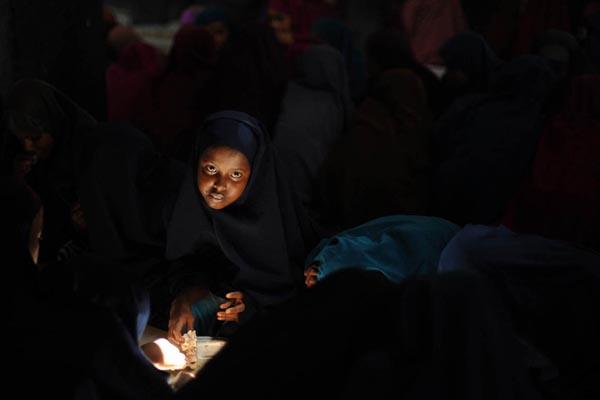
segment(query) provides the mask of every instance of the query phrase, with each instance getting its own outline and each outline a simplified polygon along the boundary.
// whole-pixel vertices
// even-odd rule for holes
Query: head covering
[[[262,24],[251,24],[242,29],[222,50],[216,69],[216,73],[210,84],[210,88],[206,90],[207,103],[210,105],[209,112],[215,112],[226,109],[239,110],[255,116],[271,131],[279,114],[281,103],[288,77],[288,69],[283,56],[283,50],[277,41],[271,28]]]
[[[110,123],[99,125],[98,131],[104,138],[103,142],[98,146],[89,161],[89,166],[85,171],[80,188],[80,199],[82,208],[88,227],[92,250],[113,260],[128,257],[136,257],[140,259],[161,258],[164,252],[166,227],[184,171],[183,165],[163,156],[155,150],[147,135],[124,123]],[[140,265],[140,272],[145,274],[144,265]]]
[[[587,72],[589,67],[587,57],[583,49],[579,44],[574,36],[570,33],[554,29],[550,29],[539,35],[534,42],[532,48],[532,52],[542,56],[552,61],[565,65],[568,76],[571,77]]]
[[[214,64],[216,60],[216,47],[212,37],[208,31],[202,28],[188,25],[180,28],[176,34],[170,52],[167,67],[163,76],[158,81],[152,95],[152,101],[142,103],[147,109],[138,108],[139,115],[138,120],[144,129],[153,139],[159,151],[167,155],[187,162],[194,142],[193,132],[201,123],[206,115],[207,104],[203,104],[203,100],[209,101],[208,96],[203,96],[203,92],[214,71]]]
[[[313,204],[314,187],[324,160],[340,138],[349,132],[353,113],[353,107],[350,97],[343,60],[338,51],[328,45],[320,45],[311,47],[296,60],[296,78],[289,83],[282,104],[282,111],[276,125],[274,144],[286,167],[291,180],[290,184],[294,192],[304,204]]]
[[[141,38],[138,34],[132,27],[121,25],[117,25],[109,31],[108,38],[108,43],[114,50],[116,54],[119,54],[123,48],[132,43],[141,40]]]
[[[416,57],[421,63],[439,65],[443,63],[438,51],[442,44],[455,35],[467,29],[467,23],[460,0],[408,0],[403,3],[401,11],[402,25]]]
[[[175,70],[192,74],[197,70],[204,67],[211,66],[215,60],[216,54],[216,48],[213,39],[209,32],[204,29],[194,26],[183,26],[177,32],[174,37],[168,60],[167,71],[171,71]]]
[[[38,161],[27,176],[27,181],[42,198],[45,205],[45,215],[44,234],[46,238],[41,253],[42,260],[47,256],[54,260],[55,253],[70,237],[71,222],[70,218],[71,208],[77,200],[78,187],[82,173],[85,169],[100,138],[95,131],[97,123],[89,114],[73,102],[64,94],[52,86],[42,81],[27,79],[15,83],[9,93],[7,100],[7,112],[12,130],[21,130],[36,133],[46,132],[53,137],[54,143],[48,159]]]
[[[180,18],[180,22],[181,26],[190,25],[194,24],[198,15],[206,8],[200,5],[195,4],[186,8],[181,14]]]
[[[269,0],[268,4],[268,8],[274,11],[290,16],[292,23],[292,28],[295,34],[300,37],[304,37],[309,36],[312,24],[320,17],[334,15],[334,8],[322,1],[314,0]]]
[[[421,80],[411,70],[396,69],[385,72],[371,91],[371,95],[357,108],[355,124],[349,136],[341,142],[328,158],[325,168],[321,197],[325,205],[323,214],[346,227],[355,226],[375,218],[395,214],[421,214],[427,212],[430,154],[431,114],[427,104],[427,96]]]
[[[598,208],[600,201],[600,172],[597,156],[600,146],[600,75],[584,75],[573,80],[571,94],[563,111],[549,121],[539,141],[531,172],[523,187],[512,203],[503,220],[508,227],[518,232],[539,234],[549,238],[565,240],[593,247],[600,249],[600,212]]]
[[[367,61],[368,65],[379,73],[392,69],[409,69],[418,75],[426,89],[427,93],[428,104],[436,116],[442,110],[440,87],[440,83],[437,77],[427,68],[417,60],[405,34],[400,30],[391,28],[387,28],[372,33],[367,39],[366,47]],[[380,76],[370,76],[371,81],[376,81]]]
[[[343,56],[348,76],[348,82],[352,97],[357,101],[361,100],[365,93],[367,82],[367,73],[365,60],[363,55],[355,45],[353,34],[349,27],[341,20],[329,17],[322,17],[315,21],[311,28],[313,35],[317,38],[337,49]]]
[[[502,62],[496,55],[483,37],[476,33],[472,32],[463,32],[451,38],[440,48],[439,53],[443,60],[447,70],[453,70],[461,72],[469,78],[469,85],[478,92],[484,92],[488,90],[495,73]]]
[[[284,300],[294,293],[301,281],[303,261],[308,248],[313,244],[310,231],[306,226],[307,220],[302,217],[302,210],[296,204],[285,180],[265,129],[256,119],[244,113],[232,111],[224,111],[209,116],[198,134],[198,142],[193,162],[181,187],[179,195],[167,232],[166,258],[172,260],[191,255],[207,245],[217,246],[237,270],[232,286],[244,292],[264,306]],[[253,141],[257,145],[253,159],[251,176],[241,197],[234,203],[222,210],[213,210],[206,205],[197,188],[197,160],[208,143],[212,144],[223,143],[248,151]],[[197,274],[202,275],[211,270],[223,270],[227,266],[205,263],[197,266]]]
[[[26,79],[15,83],[9,93],[7,100],[7,114],[9,121],[9,126],[13,132],[22,131],[34,134],[48,133],[54,138],[54,144],[50,158],[44,165],[46,176],[53,181],[51,185],[66,185],[72,188],[95,143],[93,132],[97,122],[89,114],[72,101],[64,94],[49,84],[38,80]],[[40,192],[40,187],[35,187],[43,198],[45,193]]]
[[[329,46],[312,46],[301,56],[296,61],[296,70],[299,75],[297,81],[304,86],[317,90],[324,90],[335,93],[337,102],[342,108],[346,132],[350,127],[353,107],[348,84],[348,76],[342,59],[339,52]]]
[[[14,84],[7,97],[6,107],[9,124],[13,131],[18,130],[34,133],[48,132],[56,140],[63,140],[71,141],[70,137],[80,125],[90,125],[95,123],[94,119],[89,114],[79,107],[64,94],[49,84],[39,80],[25,79]]]
[[[225,24],[225,25],[229,25],[229,21],[227,15],[225,11],[222,7],[216,6],[210,6],[205,8],[197,14],[196,18],[194,22],[196,26],[203,27],[210,24],[214,22],[221,22]]]
[[[433,179],[434,206],[436,214],[457,223],[494,223],[500,218],[528,172],[543,125],[543,107],[556,82],[556,76],[545,60],[535,56],[522,56],[508,63],[499,71],[491,85],[489,94],[467,96],[454,104],[445,115],[434,136],[437,164]]]
[[[198,148],[198,155],[195,157],[198,161],[203,151],[210,147],[225,146],[241,152],[247,159],[252,166],[257,153],[258,147],[258,138],[252,130],[245,124],[240,124],[237,120],[221,119],[216,119],[205,124]]]
[[[135,120],[134,116],[143,103],[149,100],[152,84],[162,71],[162,58],[155,48],[141,41],[136,41],[127,45],[120,51],[117,61],[110,65],[106,73],[108,117],[110,121]]]
[[[423,66],[416,59],[406,35],[401,30],[392,28],[386,28],[374,32],[368,36],[366,47],[368,62],[374,64],[382,71],[395,68],[413,68],[416,66]]]

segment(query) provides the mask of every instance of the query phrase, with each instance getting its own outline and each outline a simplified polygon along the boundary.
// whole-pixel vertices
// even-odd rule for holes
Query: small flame
[[[166,339],[165,338],[161,338],[154,341],[154,342],[159,348],[162,354],[162,363],[154,365],[159,369],[164,370],[173,370],[182,369],[186,367],[186,359],[184,354],[175,346]]]

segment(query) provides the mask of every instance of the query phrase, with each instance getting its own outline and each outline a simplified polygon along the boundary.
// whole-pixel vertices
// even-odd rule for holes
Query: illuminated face
[[[24,150],[26,152],[35,154],[39,159],[47,159],[50,155],[52,151],[54,143],[53,136],[46,132],[42,132],[40,135],[25,131],[19,131],[16,135]]]
[[[242,153],[229,147],[223,146],[214,146],[205,150],[201,156],[198,163],[198,180],[197,185],[198,189],[206,203],[211,208],[217,210],[223,209],[238,200],[244,191],[248,182],[251,172],[251,168],[247,157]]]
[[[36,265],[38,260],[40,247],[40,240],[42,235],[43,225],[43,208],[40,208],[34,219],[32,223],[30,234],[28,247],[33,261]]]
[[[227,26],[223,22],[219,21],[214,21],[202,27],[207,30],[212,36],[217,48],[221,48],[227,41],[229,36],[229,30]]]
[[[294,40],[291,17],[289,15],[270,9],[269,9],[268,13],[268,17],[270,25],[275,33],[276,37],[279,42],[285,45],[289,45],[293,44]]]

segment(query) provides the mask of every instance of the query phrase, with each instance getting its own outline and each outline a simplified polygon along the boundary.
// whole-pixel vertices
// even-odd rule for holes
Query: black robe
[[[168,260],[175,260],[195,254],[201,258],[173,273],[174,284],[179,288],[203,282],[206,286],[209,279],[228,279],[227,284],[244,292],[260,306],[265,306],[285,300],[294,294],[303,281],[302,277],[304,257],[316,242],[316,237],[309,220],[304,216],[302,208],[290,192],[278,160],[265,130],[258,121],[246,114],[232,111],[225,111],[213,115],[208,118],[200,132],[193,162],[183,182],[168,229],[166,256]],[[215,131],[218,135],[237,130],[240,125],[251,131],[256,151],[253,155],[251,176],[241,197],[234,203],[222,210],[212,210],[205,203],[197,189],[197,160],[208,145],[223,144],[222,138],[212,136]],[[214,261],[215,249],[226,257],[220,261]],[[228,278],[213,278],[226,270],[230,271]],[[238,148],[235,143],[227,142],[228,146]],[[206,261],[206,253],[210,254],[211,262]]]
[[[90,115],[57,89],[42,81],[27,79],[15,83],[8,94],[6,108],[9,130],[12,134],[19,130],[34,133],[48,132],[53,138],[54,144],[50,157],[35,164],[27,176],[27,180],[43,200],[45,208],[44,240],[41,256],[42,261],[55,261],[58,249],[74,235],[71,219],[71,210],[78,201],[78,189],[82,173],[85,169],[89,159],[100,139],[95,130],[96,122]],[[6,155],[11,161],[16,154]],[[15,147],[15,151],[22,151]]]

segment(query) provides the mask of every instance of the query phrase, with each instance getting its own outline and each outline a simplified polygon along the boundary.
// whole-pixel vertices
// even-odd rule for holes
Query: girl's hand
[[[173,301],[171,305],[169,322],[168,325],[168,339],[177,344],[183,343],[182,331],[186,332],[195,329],[195,317],[192,310],[192,305],[203,297],[207,295],[208,291],[206,289],[197,287],[187,289],[178,295]]]
[[[313,264],[309,265],[304,272],[305,280],[305,285],[309,288],[313,287],[317,282],[318,281],[319,269],[317,264],[313,263]]]
[[[238,291],[234,292],[227,293],[225,297],[229,300],[221,304],[220,307],[221,311],[217,312],[217,319],[221,321],[228,321],[239,322],[239,314],[245,311],[244,294]]]

